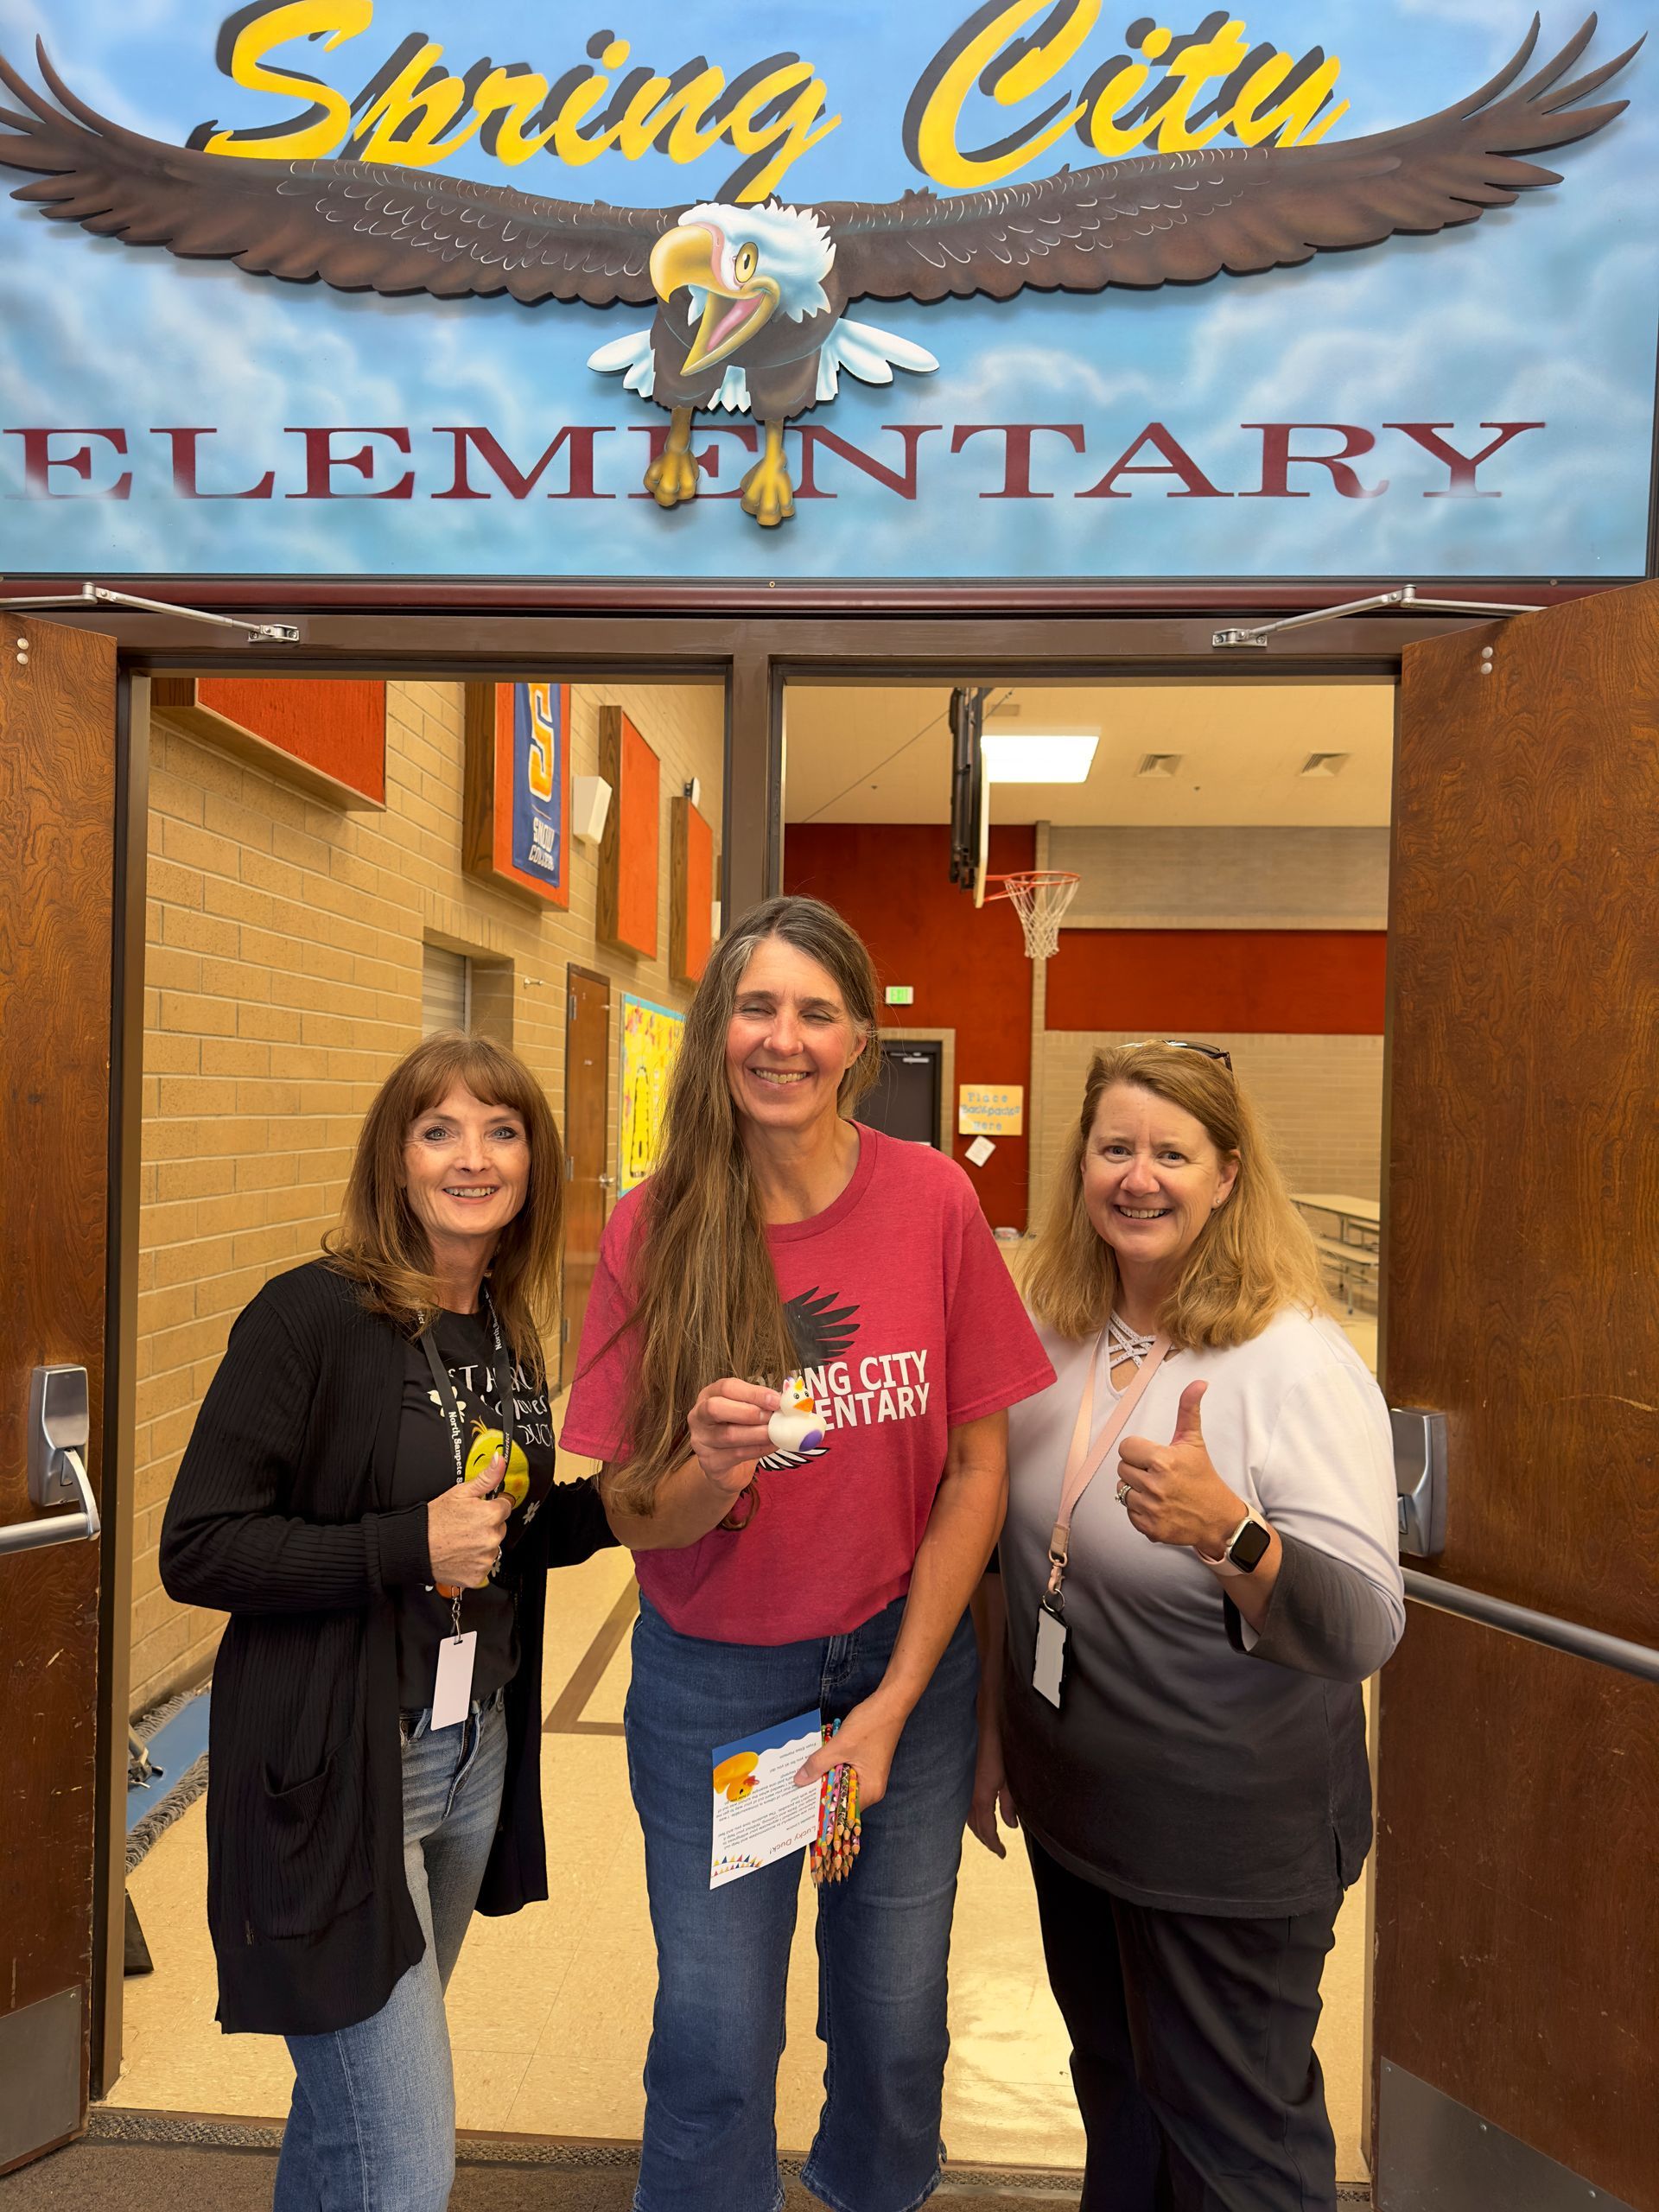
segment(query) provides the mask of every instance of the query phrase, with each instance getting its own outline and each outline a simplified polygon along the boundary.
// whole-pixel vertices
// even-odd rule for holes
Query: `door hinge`
[[[570,1325],[569,1316],[561,1318],[560,1331],[560,1340],[562,1344],[569,1344]]]

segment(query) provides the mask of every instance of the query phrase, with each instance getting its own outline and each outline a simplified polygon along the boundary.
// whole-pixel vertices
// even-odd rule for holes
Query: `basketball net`
[[[1080,879],[1076,873],[1062,871],[1028,871],[989,878],[986,884],[986,899],[1007,899],[1013,904],[1020,921],[1027,956],[1033,960],[1046,960],[1057,951],[1061,921],[1076,893]]]

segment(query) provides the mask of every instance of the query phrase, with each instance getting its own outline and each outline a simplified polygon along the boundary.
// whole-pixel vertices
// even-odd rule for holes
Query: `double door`
[[[1391,1400],[1448,1416],[1450,1500],[1446,1551],[1421,1567],[1404,1643],[1381,1684],[1374,2025],[1379,2202],[1391,2212],[1553,2212],[1556,2202],[1659,2212],[1659,2107],[1653,2075],[1659,1974],[1659,587],[1647,584],[1406,649],[1402,675],[1392,897],[1382,1377]],[[66,2139],[83,2125],[90,2082],[118,2069],[119,1780],[124,1742],[123,1552],[132,1506],[110,1483],[131,1416],[121,1408],[124,1138],[122,930],[143,855],[142,791],[128,837],[113,650],[107,640],[33,620],[11,626],[0,661],[0,1055],[8,1118],[0,1160],[6,1266],[0,1285],[0,1528],[39,1517],[27,1497],[25,1415],[35,1365],[84,1365],[91,1385],[90,1478],[105,1508],[103,1541],[0,1554],[0,2168]],[[566,1104],[573,1160],[567,1308],[580,1302],[603,1212],[604,1084]],[[594,987],[569,1015],[579,1061],[609,1071]],[[1492,1599],[1543,1620],[1545,1637],[1490,1625]]]

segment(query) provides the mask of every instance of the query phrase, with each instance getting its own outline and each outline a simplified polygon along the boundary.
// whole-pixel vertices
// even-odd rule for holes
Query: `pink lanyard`
[[[1061,1604],[1064,1576],[1069,1556],[1070,1525],[1077,1504],[1117,1441],[1128,1418],[1171,1347],[1169,1338],[1160,1333],[1155,1337],[1150,1351],[1123,1392],[1091,1448],[1090,1445],[1096,1375],[1109,1331],[1103,1328],[1093,1346],[1065,1466],[1058,1511],[1051,1537],[1049,1551],[1051,1567],[1046,1596],[1057,1607]]]

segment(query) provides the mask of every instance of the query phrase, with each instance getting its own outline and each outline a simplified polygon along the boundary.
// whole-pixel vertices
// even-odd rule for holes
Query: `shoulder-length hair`
[[[1082,1338],[1098,1332],[1110,1313],[1118,1282],[1115,1254],[1089,1219],[1083,1194],[1083,1166],[1102,1096],[1114,1084],[1130,1083],[1190,1114],[1201,1123],[1218,1154],[1238,1166],[1232,1191],[1204,1225],[1158,1320],[1177,1345],[1224,1349],[1252,1339],[1283,1308],[1325,1312],[1327,1305],[1314,1239],[1290,1198],[1261,1121],[1232,1072],[1218,1061],[1192,1049],[1153,1044],[1110,1046],[1093,1056],[1077,1119],[1024,1277],[1026,1300],[1038,1318],[1065,1338]]]
[[[877,980],[869,953],[856,932],[833,909],[810,897],[787,896],[770,899],[743,915],[715,948],[692,1001],[666,1095],[664,1136],[656,1167],[641,1193],[642,1217],[629,1260],[632,1308],[625,1329],[630,1356],[626,1428],[631,1452],[615,1475],[614,1493],[625,1509],[649,1515],[663,1477],[684,1456],[689,1412],[702,1389],[725,1376],[779,1383],[797,1363],[768,1247],[764,1220],[727,1071],[727,1038],[742,976],[760,945],[776,938],[818,963],[833,980],[862,1047],[843,1074],[836,1103],[847,1117],[879,1078]]]
[[[413,1336],[427,1325],[441,1305],[427,1232],[410,1205],[405,1187],[405,1149],[410,1127],[461,1083],[483,1104],[509,1109],[523,1119],[528,1141],[531,1173],[524,1205],[502,1230],[486,1275],[490,1298],[516,1362],[539,1382],[544,1375],[541,1336],[556,1306],[564,1166],[558,1132],[540,1082],[513,1052],[485,1038],[449,1030],[427,1037],[400,1060],[381,1085],[359,1131],[338,1224],[322,1240],[330,1264],[358,1284],[365,1304]]]

